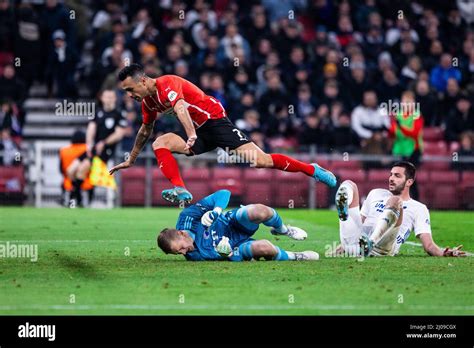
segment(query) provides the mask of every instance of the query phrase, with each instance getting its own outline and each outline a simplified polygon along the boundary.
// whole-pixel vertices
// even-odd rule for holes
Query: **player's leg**
[[[75,199],[77,207],[82,205],[82,193],[81,188],[82,184],[89,174],[91,166],[91,162],[89,158],[88,158],[85,153],[77,159],[77,163],[74,171],[72,181],[73,189],[71,195],[71,199]]]
[[[185,187],[185,185],[180,173],[178,164],[172,153],[174,152],[189,155],[191,150],[185,149],[186,143],[179,135],[172,133],[167,133],[156,138],[152,145],[153,150],[159,166],[163,174],[174,186],[174,188],[165,190],[162,193],[162,197],[167,200],[173,202],[183,201],[190,202],[192,199],[192,195]]]
[[[238,251],[240,257],[239,260],[258,260],[262,258],[266,260],[283,261],[302,261],[319,260],[319,254],[313,251],[293,252],[284,250],[276,246],[267,240],[259,240],[257,241],[249,241],[239,246]]]
[[[364,249],[364,254],[378,256],[388,255],[391,251],[399,231],[399,228],[403,220],[403,200],[398,196],[393,196],[388,199],[381,217],[380,216],[370,237],[363,236],[361,239],[361,245]]]
[[[247,158],[249,157],[254,159],[253,164],[258,168],[272,168],[290,172],[300,172],[312,177],[332,187],[336,186],[336,179],[333,174],[315,163],[311,164],[305,163],[288,156],[281,154],[268,154],[261,150],[253,141],[248,143],[244,144],[235,149],[236,153],[241,157]]]
[[[235,215],[237,222],[241,225],[248,228],[251,231],[255,231],[258,229],[258,225],[261,223],[272,228],[270,233],[277,235],[285,235],[293,239],[299,240],[303,240],[307,238],[307,233],[303,230],[299,228],[283,224],[282,220],[278,213],[273,208],[260,204],[253,204],[245,206],[238,209]]]
[[[357,185],[352,181],[346,179],[340,186],[336,194],[336,205],[339,217],[339,223],[340,237],[342,248],[338,251],[344,253],[349,256],[359,256],[360,254],[359,241],[362,230],[362,222],[359,207],[359,194]]]

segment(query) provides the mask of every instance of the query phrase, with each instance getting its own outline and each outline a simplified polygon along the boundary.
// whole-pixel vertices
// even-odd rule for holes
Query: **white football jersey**
[[[401,245],[408,239],[411,232],[413,231],[417,237],[420,233],[431,233],[429,210],[426,206],[420,202],[413,199],[403,202],[403,220],[394,244],[392,250],[391,255],[396,255],[399,251]],[[384,209],[387,201],[392,194],[389,190],[383,189],[372,189],[361,207],[361,215],[365,216],[366,218],[363,224],[363,231],[370,235],[375,227],[377,221]]]

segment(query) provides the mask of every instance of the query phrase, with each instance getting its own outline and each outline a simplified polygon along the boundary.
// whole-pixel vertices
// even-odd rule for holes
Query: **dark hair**
[[[130,76],[130,77],[134,78],[138,75],[144,75],[144,70],[142,66],[134,63],[130,65],[125,67],[119,72],[118,77],[119,81],[124,81],[126,78]]]
[[[84,132],[80,130],[76,130],[73,134],[71,138],[71,143],[74,144],[81,144],[86,142],[86,137]]]
[[[157,238],[157,242],[158,246],[161,250],[167,254],[171,253],[172,252],[171,247],[171,243],[177,236],[177,234],[178,230],[170,228],[164,228],[160,233]]]
[[[408,161],[400,161],[393,164],[392,167],[401,167],[405,168],[405,175],[407,179],[413,179],[414,181],[416,174],[416,169],[415,165]]]

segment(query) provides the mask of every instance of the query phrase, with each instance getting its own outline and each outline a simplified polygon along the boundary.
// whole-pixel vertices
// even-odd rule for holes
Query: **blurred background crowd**
[[[423,143],[423,129],[427,130],[425,140],[444,140],[446,153],[453,149],[462,154],[474,154],[474,2],[469,0],[339,0],[262,0],[258,1],[206,0],[189,1],[171,0],[109,0],[101,1],[83,0],[0,0],[0,116],[2,160],[6,164],[14,162],[7,156],[20,144],[26,117],[23,105],[33,85],[45,85],[45,97],[62,99],[93,98],[99,102],[102,90],[115,90],[117,98],[116,106],[127,123],[121,148],[130,149],[141,120],[140,107],[117,87],[116,73],[126,64],[133,62],[143,64],[148,75],[177,74],[195,83],[208,94],[220,100],[228,112],[229,117],[259,145],[267,150],[304,151],[307,145],[316,144],[319,152],[338,152],[380,154],[402,153],[406,158],[431,146]],[[379,105],[399,102],[404,92],[408,100],[415,100],[420,106],[411,132],[399,132],[400,122]],[[157,134],[179,128],[175,117],[163,117],[156,124]],[[408,150],[395,145],[398,136],[413,139]]]

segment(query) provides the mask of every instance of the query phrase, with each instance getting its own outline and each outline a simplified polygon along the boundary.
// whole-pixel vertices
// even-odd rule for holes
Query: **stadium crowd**
[[[319,151],[356,152],[371,154],[399,154],[408,158],[422,154],[422,129],[428,127],[441,127],[446,141],[463,155],[474,155],[474,6],[470,1],[412,0],[340,0],[181,1],[111,0],[100,1],[56,0],[0,0],[0,148],[9,149],[19,146],[24,118],[23,103],[34,81],[48,85],[48,97],[73,99],[86,96],[99,99],[101,90],[116,89],[119,107],[128,124],[122,146],[126,150],[132,147],[135,134],[141,122],[140,106],[118,89],[116,74],[124,65],[133,62],[142,63],[148,75],[176,74],[194,82],[208,94],[220,100],[232,121],[264,149],[277,148],[298,151],[311,144],[317,145]],[[410,124],[405,125],[403,119],[380,105],[395,105],[403,96],[418,103],[419,110],[410,114]],[[162,117],[155,125],[157,134],[180,127],[174,117]]]

